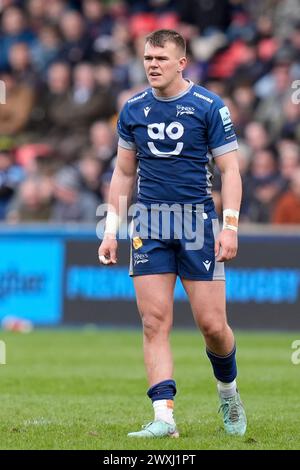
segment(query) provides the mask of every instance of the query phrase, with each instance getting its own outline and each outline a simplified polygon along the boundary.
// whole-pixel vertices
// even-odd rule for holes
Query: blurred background
[[[0,98],[0,315],[3,327],[19,329],[28,321],[38,325],[92,324],[139,325],[132,283],[127,273],[129,243],[120,242],[119,265],[110,269],[98,266],[96,225],[100,218],[95,215],[97,206],[106,201],[117,150],[116,122],[119,111],[127,99],[147,86],[142,62],[145,34],[160,28],[175,28],[186,38],[188,46],[188,64],[185,75],[221,96],[230,109],[240,144],[240,167],[244,187],[241,215],[240,253],[237,259],[228,265],[227,274],[228,313],[233,326],[243,328],[300,329],[300,4],[299,0],[136,0],[23,0],[1,0],[0,8],[0,84],[5,84],[5,95]],[[178,284],[176,291],[176,324],[182,326],[193,325],[182,287]],[[217,210],[221,214],[220,179],[217,173],[214,180],[214,197]]]

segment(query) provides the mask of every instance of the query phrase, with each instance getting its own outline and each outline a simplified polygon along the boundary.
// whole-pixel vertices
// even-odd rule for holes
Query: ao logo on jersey
[[[184,128],[182,124],[178,122],[172,122],[166,127],[166,123],[157,123],[149,124],[147,127],[148,136],[153,140],[158,140],[163,141],[167,138],[170,138],[172,140],[178,140],[183,136],[184,132]],[[152,154],[161,157],[166,157],[172,155],[179,155],[183,148],[183,142],[177,142],[174,150],[166,152],[159,150],[154,142],[147,142],[149,148]]]

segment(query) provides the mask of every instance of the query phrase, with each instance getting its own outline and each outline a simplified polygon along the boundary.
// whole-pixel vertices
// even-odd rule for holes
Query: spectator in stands
[[[286,99],[291,99],[292,81],[291,67],[292,61],[290,55],[286,56],[285,55],[281,56],[281,51],[279,55],[273,68],[271,74],[265,76],[255,85],[255,92],[261,101],[255,113],[254,117],[266,127],[270,133],[270,139],[276,139],[276,128],[280,122],[282,113],[282,109]],[[264,90],[260,89],[263,81]]]
[[[9,62],[10,70],[19,84],[26,85],[35,90],[39,82],[39,77],[36,73],[32,66],[29,47],[26,43],[16,43],[11,46],[9,53]]]
[[[61,44],[61,37],[58,28],[54,25],[45,25],[40,28],[38,32],[38,36],[36,40],[33,44],[31,48],[31,56],[33,65],[38,74],[41,74],[42,79],[46,79],[46,73],[50,65],[59,60],[59,56]]]
[[[54,181],[54,192],[55,200],[51,220],[55,222],[68,222],[72,221],[81,222],[94,222],[96,219],[96,210],[99,202],[97,198],[94,194],[83,190],[80,181],[80,175],[73,167],[63,167],[57,174]]]
[[[79,12],[72,10],[64,13],[60,21],[60,27],[63,38],[63,43],[61,51],[61,60],[68,61],[71,65],[75,65],[79,62],[85,61],[90,59],[92,52],[92,43],[87,33],[83,18]]]
[[[272,15],[274,15],[274,22],[277,30],[277,34],[282,37],[286,37],[290,32],[291,28],[291,24],[295,21],[300,21],[300,17],[299,0],[286,0],[278,2],[277,0],[274,6],[274,11],[272,11]]]
[[[300,145],[300,107],[299,103],[294,103],[291,98],[291,96],[287,96],[283,104],[282,111],[280,118],[277,122],[277,128],[274,129],[274,134],[276,131],[276,134],[283,138],[290,138],[296,140]]]
[[[113,66],[107,61],[101,61],[94,66],[94,70],[95,78],[97,85],[102,92],[107,94],[110,97],[113,109],[115,110],[117,106],[116,104],[118,96],[120,92],[120,87],[117,81],[114,77],[113,70]]]
[[[118,85],[121,90],[130,88],[131,83],[130,82],[130,66],[132,59],[131,49],[126,45],[122,45],[115,50],[113,54],[113,68],[114,80]]]
[[[231,77],[231,81],[237,84],[247,81],[252,85],[264,75],[268,72],[268,65],[261,61],[258,55],[257,45],[254,41],[244,42],[243,54],[240,63],[234,72],[233,76]]]
[[[245,127],[245,141],[253,152],[257,151],[262,150],[268,147],[269,143],[269,138],[268,134],[262,124],[252,121]]]
[[[42,28],[44,24],[46,15],[46,7],[47,3],[51,3],[44,0],[29,0],[26,2],[24,2],[28,18],[29,18],[30,28],[32,30],[37,33],[41,27]]]
[[[101,185],[101,179],[104,167],[104,163],[90,150],[86,150],[83,154],[79,160],[78,165],[79,174],[80,176],[82,185],[84,190],[89,192],[95,195],[97,199],[99,204],[101,203],[103,198],[102,194]]]
[[[17,82],[13,74],[9,72],[3,72],[0,76],[0,80],[4,81],[6,88],[6,105],[0,105],[0,131],[2,135],[16,136],[18,133],[18,140],[22,140],[22,133],[26,128],[33,106],[34,100],[34,93],[32,89],[25,84],[17,83]]]
[[[86,141],[89,128],[93,122],[100,118],[107,119],[111,117],[114,113],[113,103],[109,92],[101,89],[97,86],[92,65],[85,63],[80,63],[74,68],[73,79],[73,87],[57,105],[55,112],[55,118],[53,120],[63,133],[69,136],[76,136],[78,139],[81,138],[83,143]]]
[[[97,121],[91,126],[90,133],[90,139],[92,146],[94,152],[98,159],[104,163],[104,170],[106,171],[109,167],[111,161],[116,154],[117,146],[116,137],[111,127],[107,122],[103,121]]]
[[[244,123],[247,124],[252,120],[253,112],[254,114],[257,104],[257,99],[254,92],[253,87],[246,81],[238,83],[233,89],[232,92],[232,96],[237,107],[242,117]]]
[[[285,183],[278,171],[274,154],[271,149],[258,150],[253,156],[250,167],[250,172],[245,180],[244,185],[247,187],[249,200],[245,202],[248,206],[248,216],[252,222],[267,223],[271,221],[271,216],[275,202],[284,189]]]
[[[14,155],[12,149],[12,141],[9,139],[1,138],[0,141],[0,220],[6,219],[7,208],[18,186],[23,179],[25,175],[23,170],[20,166],[15,163],[14,159]]]
[[[71,70],[70,66],[66,63],[60,62],[56,62],[50,67],[48,75],[48,85],[49,89],[53,95],[60,96],[66,96],[69,90],[71,83]]]
[[[30,117],[30,131],[34,133],[35,137],[35,140],[42,140],[49,142],[58,147],[58,144],[65,135],[67,130],[61,126],[60,120],[60,116],[65,105],[66,104],[71,84],[71,71],[70,66],[66,63],[56,62],[49,67],[47,78],[47,82],[45,86],[38,91],[34,105]]]
[[[104,3],[97,0],[82,0],[82,8],[83,14],[85,18],[86,24],[86,29],[91,39],[94,40],[101,36],[110,36],[112,32],[113,20],[111,16],[106,11]]]
[[[18,193],[11,203],[10,207],[8,209],[7,220],[12,223],[25,222],[42,222],[49,221],[51,215],[52,197],[52,187],[48,180],[42,178],[32,177],[23,181],[19,187]]]
[[[9,51],[13,44],[20,42],[24,42],[30,46],[36,38],[34,32],[29,29],[24,13],[21,9],[15,6],[9,6],[8,8],[4,9],[1,20],[1,27],[2,33],[0,37],[0,71],[8,69],[9,61],[8,62],[9,55]]]
[[[279,157],[279,165],[280,173],[285,180],[289,183],[294,172],[300,164],[300,153],[299,146],[292,140],[280,140],[277,146]]]
[[[50,0],[52,1],[45,2],[45,11],[46,21],[52,24],[58,25],[64,13],[68,11],[70,7],[69,3],[71,3],[64,0]]]
[[[284,193],[281,197],[276,204],[274,210],[272,219],[273,223],[278,224],[300,224],[300,166],[298,166],[291,177],[290,190]]]
[[[67,98],[71,84],[71,69],[69,64],[61,62],[54,63],[49,69],[47,85],[50,93],[48,98],[50,102],[46,104],[46,109],[49,109],[49,113],[48,113],[53,125],[59,125],[59,121],[60,109],[55,111],[55,104],[64,103]],[[52,108],[51,104],[53,99],[55,103],[56,102]]]

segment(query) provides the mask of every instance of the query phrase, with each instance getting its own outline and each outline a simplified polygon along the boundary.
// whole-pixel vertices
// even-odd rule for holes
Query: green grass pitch
[[[142,336],[140,331],[83,329],[79,330],[37,330],[27,335],[0,331],[0,340],[5,341],[7,353],[7,365],[0,365],[0,394],[1,400],[0,449],[101,449],[105,450],[126,449],[178,450],[215,449],[300,449],[300,429],[299,425],[300,407],[299,393],[300,365],[292,365],[291,358],[293,341],[300,338],[300,333],[237,333],[239,377],[239,387],[248,415],[248,431],[244,437],[226,437],[222,428],[221,416],[217,414],[218,404],[215,384],[200,335],[195,331],[174,331],[172,337],[178,393],[175,407],[176,419],[181,435],[180,439],[133,440],[126,437],[127,432],[140,429],[141,425],[152,420],[152,406],[145,393],[147,388],[142,357]]]

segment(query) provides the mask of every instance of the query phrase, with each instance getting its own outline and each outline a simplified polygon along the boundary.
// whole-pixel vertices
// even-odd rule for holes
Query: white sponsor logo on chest
[[[195,108],[187,106],[177,105],[176,108],[176,117],[186,114],[190,115],[194,114],[195,110]]]

